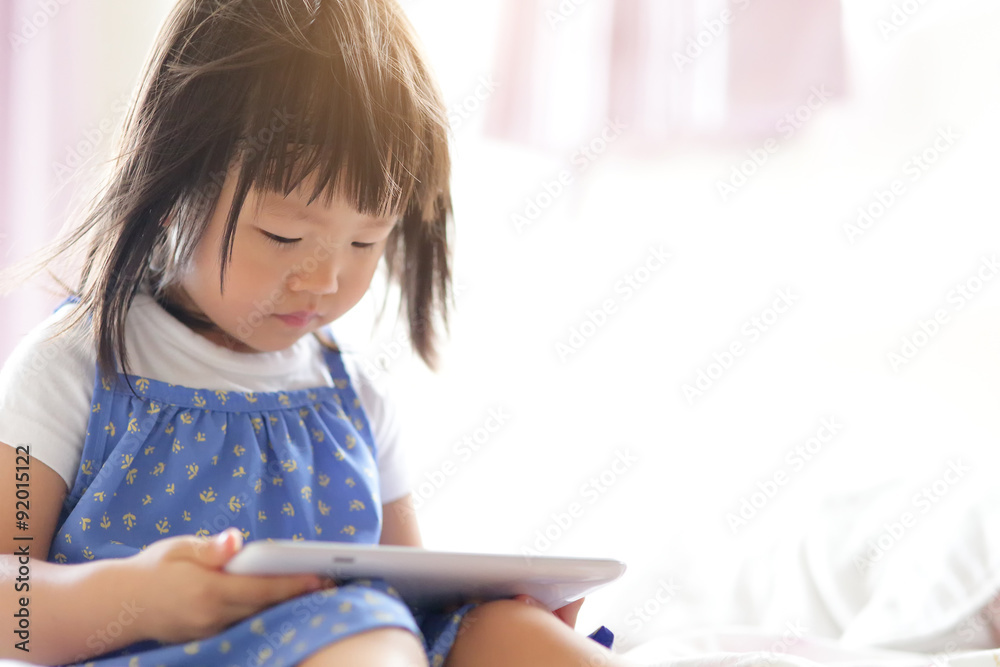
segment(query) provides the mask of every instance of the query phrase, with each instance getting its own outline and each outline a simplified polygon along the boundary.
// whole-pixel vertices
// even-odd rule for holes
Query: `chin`
[[[282,337],[271,335],[262,335],[259,331],[245,332],[238,329],[234,332],[225,330],[209,338],[216,344],[236,352],[243,353],[272,352],[284,349],[292,345],[297,338],[293,340],[289,337]],[[247,334],[242,336],[238,334]]]
[[[269,332],[261,332],[243,339],[233,339],[238,347],[237,351],[250,352],[275,352],[288,349],[305,336],[310,335],[319,327],[310,328],[299,331],[275,333]]]

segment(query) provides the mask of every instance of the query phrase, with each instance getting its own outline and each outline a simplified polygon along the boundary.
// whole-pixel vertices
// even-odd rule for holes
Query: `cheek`
[[[380,256],[379,253],[370,258],[367,257],[360,261],[357,269],[352,275],[353,279],[351,287],[353,292],[357,292],[364,293],[369,287],[373,277],[378,268]]]
[[[293,253],[273,252],[265,244],[249,242],[240,243],[237,239],[227,273],[227,289],[242,292],[254,291],[260,288],[272,289],[277,285],[283,284],[296,260]]]
[[[191,259],[191,263],[185,273],[184,283],[188,292],[193,295],[199,295],[202,299],[218,293],[220,264],[219,263],[219,245],[217,239],[207,235],[199,243]]]
[[[282,291],[287,274],[284,259],[275,259],[274,254],[258,247],[262,244],[249,243],[238,235],[233,244],[233,251],[226,269],[224,293],[220,293],[219,280],[221,262],[219,255],[221,240],[211,239],[197,250],[193,258],[194,266],[187,279],[187,290],[203,310],[221,320],[225,320],[243,311],[262,299],[273,298],[276,292]]]

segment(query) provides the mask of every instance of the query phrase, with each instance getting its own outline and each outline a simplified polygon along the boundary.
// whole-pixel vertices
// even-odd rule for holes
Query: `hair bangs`
[[[262,65],[246,95],[244,126],[234,156],[240,167],[239,202],[250,188],[288,194],[300,187],[309,187],[309,202],[321,199],[328,205],[334,196],[344,197],[361,213],[376,215],[402,215],[411,211],[428,222],[440,216],[441,194],[447,193],[450,168],[447,141],[447,122],[436,88],[419,60],[415,57],[410,30],[385,30],[384,23],[399,20],[395,12],[380,16],[375,9],[379,3],[342,3],[339,13],[323,12],[292,41],[286,40],[271,45],[272,61]],[[322,22],[336,22],[335,31]]]

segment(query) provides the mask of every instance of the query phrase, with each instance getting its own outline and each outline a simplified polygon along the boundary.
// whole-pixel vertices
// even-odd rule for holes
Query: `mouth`
[[[298,311],[293,313],[283,314],[274,314],[274,317],[285,323],[288,327],[299,329],[304,328],[318,319],[318,313],[315,311]]]

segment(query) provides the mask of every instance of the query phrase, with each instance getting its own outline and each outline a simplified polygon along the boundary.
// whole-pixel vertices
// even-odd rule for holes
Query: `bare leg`
[[[428,667],[425,651],[419,640],[410,632],[401,628],[383,628],[356,634],[329,646],[313,654],[299,664],[299,667],[328,667],[349,665],[353,667]]]
[[[481,605],[467,614],[464,618],[454,645],[444,667],[630,667],[631,663],[626,662],[592,640],[578,633],[548,611],[513,600],[501,600]]]

